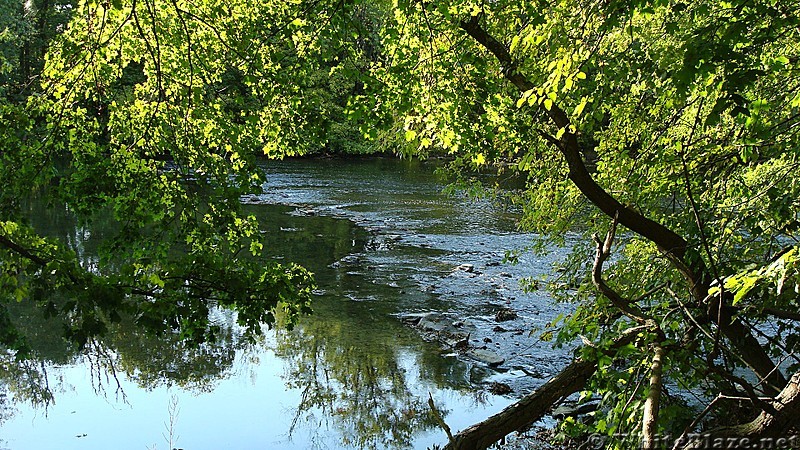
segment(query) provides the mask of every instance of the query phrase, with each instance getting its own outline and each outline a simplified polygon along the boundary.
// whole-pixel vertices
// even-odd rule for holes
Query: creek
[[[516,231],[517,215],[487,201],[443,194],[444,182],[434,172],[435,164],[416,161],[372,158],[363,160],[289,160],[263,163],[268,176],[264,194],[242,198],[247,209],[260,218],[269,253],[279,260],[297,262],[313,271],[318,282],[312,315],[303,318],[295,330],[270,330],[256,345],[239,340],[232,312],[215,310],[215,320],[228,331],[220,343],[198,349],[185,348],[178,340],[143,338],[130,328],[113,337],[114,348],[95,348],[76,355],[56,337],[59,330],[48,330],[46,320],[39,323],[36,373],[45,373],[55,400],[46,408],[33,407],[19,387],[32,379],[25,370],[0,368],[0,449],[19,450],[66,449],[301,449],[422,448],[445,443],[447,438],[430,413],[428,402],[430,396],[454,433],[497,412],[565,366],[570,355],[530,336],[530,330],[543,327],[557,315],[568,313],[569,305],[554,305],[544,290],[523,291],[518,282],[524,277],[548,277],[565,250],[555,248],[543,255],[522,252],[516,265],[505,262],[505,253],[530,245],[534,236]],[[406,318],[430,315],[464,330],[470,348],[482,349],[504,359],[495,369],[407,324]],[[40,205],[32,207],[37,227],[66,240],[88,255],[102,230],[81,228],[62,211],[51,211]],[[512,393],[498,396],[488,391],[493,382],[511,386]],[[510,319],[497,322],[500,310],[514,311]],[[19,318],[32,313],[19,306]]]

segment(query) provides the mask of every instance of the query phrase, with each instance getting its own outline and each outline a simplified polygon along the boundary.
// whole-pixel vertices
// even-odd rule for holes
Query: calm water
[[[511,403],[514,398],[486,394],[486,383],[501,380],[515,387],[519,396],[564,365],[567,357],[528,337],[527,329],[540,326],[559,312],[542,292],[523,293],[518,284],[519,277],[547,275],[554,257],[524,256],[516,267],[502,263],[505,252],[527,245],[532,237],[515,231],[515,216],[488,203],[442,195],[443,185],[428,164],[372,158],[365,161],[317,160],[264,163],[269,177],[264,195],[242,199],[262,221],[270,253],[282,260],[299,262],[315,272],[319,284],[314,311],[295,331],[270,331],[255,346],[239,340],[231,312],[215,311],[216,321],[229,327],[224,342],[198,349],[186,348],[176,341],[156,341],[121,327],[104,346],[82,355],[71,352],[44,321],[22,307],[15,313],[34,331],[41,360],[26,369],[0,360],[0,449],[275,449],[424,448],[447,441],[429,414],[427,399],[431,396],[454,432],[483,419]],[[439,311],[476,329],[476,345],[484,345],[506,358],[501,373],[423,340],[417,331],[403,325],[397,314]],[[90,261],[93,243],[103,230],[78,229],[68,216],[36,208],[37,226],[70,241]],[[44,373],[56,400],[47,410],[29,406],[33,392],[26,388]],[[495,326],[494,315],[499,308],[513,308],[520,318],[502,324],[509,332],[477,341]],[[473,264],[474,272],[453,270],[460,264]]]

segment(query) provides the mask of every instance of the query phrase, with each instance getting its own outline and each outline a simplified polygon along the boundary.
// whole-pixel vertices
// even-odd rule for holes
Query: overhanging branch
[[[0,235],[0,245],[4,246],[10,250],[31,261],[40,266],[45,266],[48,262],[48,261],[33,253],[29,250],[6,237],[7,236]]]
[[[557,146],[564,157],[569,169],[569,178],[593,204],[610,217],[618,216],[619,223],[656,244],[684,274],[693,286],[700,284],[701,279],[683,261],[688,245],[682,237],[665,226],[642,215],[630,207],[624,205],[602,188],[592,177],[582,158],[577,136],[569,131],[570,121],[566,113],[554,104],[549,108],[541,107],[556,127],[565,130]],[[536,86],[517,70],[517,65],[504,45],[480,27],[479,16],[473,16],[468,20],[460,21],[460,27],[493,55],[502,66],[504,77],[523,92],[533,89]]]
[[[581,156],[581,148],[576,135],[569,130],[571,124],[568,116],[558,105],[553,104],[548,108],[540,106],[555,126],[565,131],[556,146],[565,159],[569,169],[569,178],[587,199],[609,217],[618,217],[618,222],[656,245],[665,255],[686,280],[696,303],[701,304],[706,300],[711,279],[703,261],[699,259],[689,264],[686,260],[688,244],[684,238],[665,226],[643,215],[631,207],[624,205],[599,185],[593,178]],[[703,319],[713,321],[760,378],[766,380],[775,392],[785,385],[786,381],[769,356],[747,327],[735,318],[722,298],[714,297],[706,307],[716,315],[707,314]],[[517,65],[505,45],[486,32],[480,25],[480,16],[472,16],[458,23],[460,27],[478,43],[492,54],[503,68],[503,76],[523,93],[532,89],[536,86],[517,70]]]

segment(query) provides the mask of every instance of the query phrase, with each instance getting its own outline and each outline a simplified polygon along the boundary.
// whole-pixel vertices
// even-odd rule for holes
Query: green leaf
[[[519,35],[515,35],[512,39],[512,40],[509,46],[509,50],[512,54],[513,53],[519,44],[521,39]]]
[[[733,305],[738,304],[752,289],[756,284],[760,277],[752,276],[746,276],[741,280],[739,285],[735,287],[734,293]]]
[[[588,98],[584,95],[579,103],[575,108],[573,112],[573,115],[576,119],[580,117],[584,110],[588,102]]]
[[[516,107],[519,108],[527,101],[531,98],[533,98],[532,96],[534,92],[534,89],[531,89],[524,92],[523,92],[522,96],[518,99],[516,103]]]

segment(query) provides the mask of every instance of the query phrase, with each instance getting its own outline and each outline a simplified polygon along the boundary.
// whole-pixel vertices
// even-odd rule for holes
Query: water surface
[[[241,341],[230,312],[215,311],[215,319],[228,331],[221,342],[198,349],[186,348],[176,339],[153,340],[122,324],[104,343],[84,354],[72,353],[46,321],[20,306],[16,314],[36,333],[40,359],[27,369],[13,366],[13,361],[0,361],[0,449],[277,449],[424,448],[447,441],[428,410],[430,396],[454,431],[488,417],[565,365],[568,356],[532,339],[527,331],[552,319],[559,311],[542,291],[523,292],[518,285],[520,277],[546,275],[557,252],[549,256],[524,255],[516,266],[503,263],[505,252],[528,245],[532,237],[515,231],[516,215],[493,204],[442,194],[443,182],[426,163],[388,159],[363,160],[297,160],[263,163],[268,177],[264,194],[243,199],[250,211],[261,219],[269,253],[280,260],[298,262],[314,272],[320,289],[315,292],[314,312],[293,331],[271,330],[256,345]],[[433,342],[426,342],[418,331],[403,324],[397,315],[438,311],[453,320],[465,321],[477,331],[471,345],[486,347],[507,359],[499,372]],[[83,229],[62,212],[49,210],[40,205],[32,208],[38,227],[69,240],[90,262],[95,240],[103,235],[103,229]],[[29,406],[35,392],[25,387],[44,382],[43,373],[56,401],[45,410]],[[502,323],[505,332],[485,337],[496,326],[495,313],[503,307],[517,311],[518,319]],[[493,396],[484,389],[492,381],[509,382],[517,391],[511,396]],[[462,263],[474,266],[473,271],[456,270]]]

